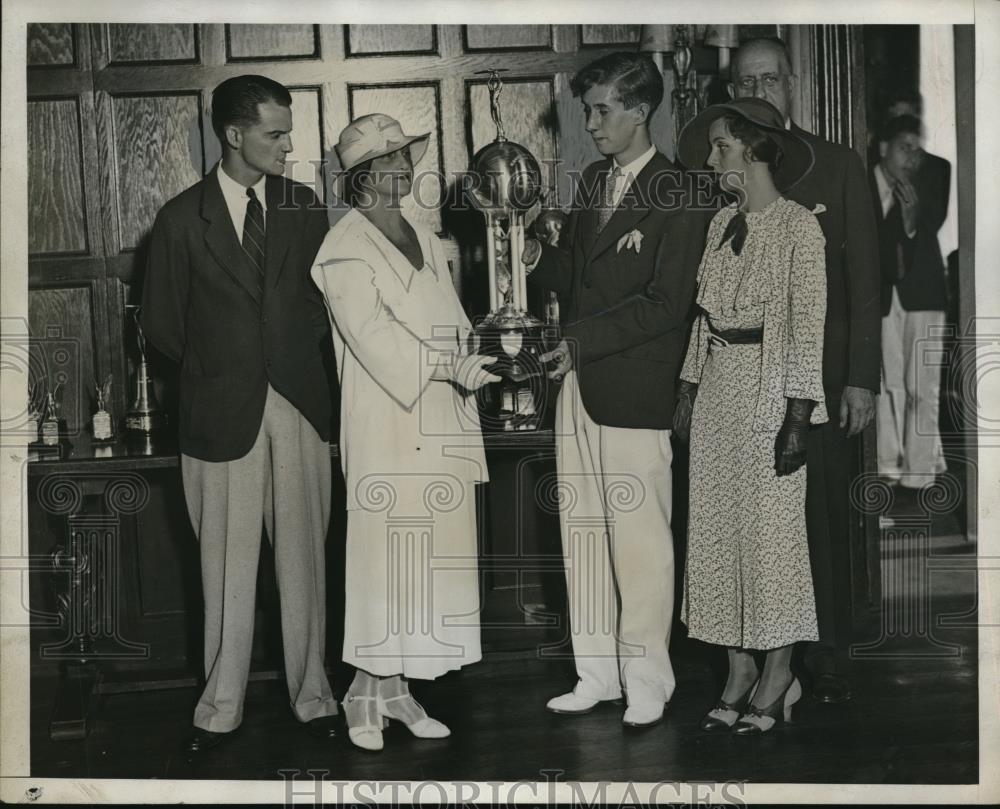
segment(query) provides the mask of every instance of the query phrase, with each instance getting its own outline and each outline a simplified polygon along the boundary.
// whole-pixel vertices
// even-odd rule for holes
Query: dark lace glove
[[[811,412],[815,403],[811,400],[788,398],[785,417],[777,436],[775,448],[775,468],[778,476],[793,474],[806,463],[807,453],[807,441]]]
[[[698,384],[681,380],[678,387],[676,404],[673,419],[673,431],[680,441],[687,441],[689,437],[691,420],[694,402],[698,392]]]

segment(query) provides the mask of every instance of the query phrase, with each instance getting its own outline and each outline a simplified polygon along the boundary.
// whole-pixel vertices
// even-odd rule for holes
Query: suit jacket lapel
[[[638,225],[650,212],[652,204],[651,191],[652,180],[658,173],[666,168],[666,160],[657,152],[635,178],[623,197],[621,203],[615,211],[605,227],[598,235],[587,257],[587,262],[591,261],[617,243],[621,237],[635,229]]]
[[[250,262],[237,238],[231,217],[214,171],[202,181],[203,185],[201,208],[201,216],[209,223],[205,235],[205,242],[210,252],[225,272],[259,304],[261,298],[257,270]]]
[[[294,205],[294,200],[283,200],[284,185],[283,178],[268,176],[266,180],[265,192],[267,207],[265,226],[266,234],[266,251],[267,281],[272,287],[276,285],[284,266],[284,260],[294,233],[294,224],[291,220],[293,211],[289,206]]]

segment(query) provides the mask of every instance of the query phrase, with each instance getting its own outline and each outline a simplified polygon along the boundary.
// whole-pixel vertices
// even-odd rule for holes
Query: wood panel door
[[[410,201],[414,216],[434,228],[445,241],[455,282],[471,315],[485,313],[482,218],[456,198],[454,178],[468,167],[472,154],[495,137],[483,70],[506,69],[501,105],[508,137],[527,146],[542,162],[552,204],[570,205],[571,175],[599,156],[585,132],[580,104],[569,91],[569,79],[583,64],[611,50],[636,48],[639,26],[323,25],[172,24],[37,24],[28,27],[29,233],[29,320],[39,376],[61,384],[71,434],[87,429],[96,381],[114,377],[114,416],[123,418],[136,358],[135,334],[124,305],[139,301],[149,232],[160,205],[210,172],[222,153],[210,124],[211,91],[221,80],[244,73],[262,73],[288,86],[293,96],[293,151],[288,163],[288,174],[313,186],[330,207],[332,222],[344,212],[332,192],[331,175],[338,167],[334,149],[338,134],[353,116],[381,110],[398,118],[407,131],[430,132],[431,144],[420,168],[432,169]],[[148,543],[169,543],[163,519],[139,519],[133,529],[144,533],[135,555],[136,604],[159,605],[133,617],[144,628],[163,621],[162,637],[173,637],[176,622],[187,619],[180,598],[197,572],[164,565],[164,577],[142,576],[144,560],[155,559]],[[514,526],[490,532],[483,545],[484,564],[493,556],[508,558],[521,544]],[[152,355],[160,399],[170,406],[176,369]],[[670,152],[669,98],[653,120],[658,143]]]

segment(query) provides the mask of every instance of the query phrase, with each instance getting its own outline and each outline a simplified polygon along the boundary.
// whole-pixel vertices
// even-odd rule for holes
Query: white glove
[[[474,354],[466,354],[456,358],[450,368],[449,379],[464,389],[470,391],[475,391],[487,384],[500,381],[501,377],[486,370],[484,366],[491,365],[497,361],[497,357]]]

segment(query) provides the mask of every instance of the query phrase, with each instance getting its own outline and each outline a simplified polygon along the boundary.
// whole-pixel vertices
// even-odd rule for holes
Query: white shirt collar
[[[879,193],[883,216],[888,212],[892,204],[893,193],[891,184],[880,163],[875,166],[873,172]]]
[[[222,192],[237,235],[241,241],[247,205],[249,200],[246,187],[236,181],[225,172],[220,161],[216,174]],[[266,217],[267,206],[266,199],[266,175],[262,175],[259,181],[252,186],[262,206]]]
[[[648,150],[638,157],[627,164],[623,165],[618,162],[617,158],[612,159],[614,166],[617,167],[625,178],[631,179],[638,175],[656,153],[656,149],[655,145],[651,145]]]

